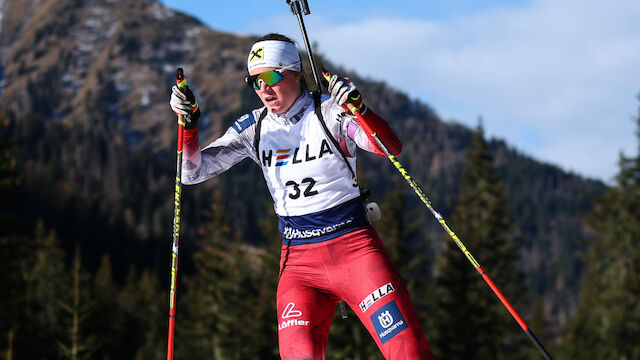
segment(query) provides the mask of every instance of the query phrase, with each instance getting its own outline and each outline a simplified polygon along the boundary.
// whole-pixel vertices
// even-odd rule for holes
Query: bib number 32
[[[305,197],[309,197],[318,194],[318,190],[313,190],[313,186],[317,183],[313,178],[304,178],[299,185],[294,181],[289,181],[284,184],[288,187],[292,186],[294,191],[288,194],[289,198],[294,199],[298,199],[301,195]],[[301,186],[305,188],[301,192]]]

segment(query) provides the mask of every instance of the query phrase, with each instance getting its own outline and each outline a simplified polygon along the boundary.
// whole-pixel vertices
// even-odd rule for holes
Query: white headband
[[[286,41],[272,40],[266,40],[255,43],[252,47],[248,57],[247,64],[248,70],[250,74],[253,69],[265,67],[273,67],[280,68],[288,66],[290,70],[300,72],[300,57],[295,45]]]

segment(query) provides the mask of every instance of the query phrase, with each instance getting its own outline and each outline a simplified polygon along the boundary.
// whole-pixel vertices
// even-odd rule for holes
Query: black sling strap
[[[263,111],[262,111],[257,120],[255,130],[256,130],[254,138],[254,146],[256,153],[257,158],[259,163],[260,163],[259,145],[262,121],[266,116],[268,111],[266,107],[266,105]]]
[[[333,136],[327,127],[322,114],[321,107],[321,94],[318,92],[313,92],[312,96],[313,95],[315,107],[315,112],[322,126],[326,136],[333,144],[342,157],[351,173],[354,180],[356,179],[356,175],[342,150],[339,145],[337,141]]]

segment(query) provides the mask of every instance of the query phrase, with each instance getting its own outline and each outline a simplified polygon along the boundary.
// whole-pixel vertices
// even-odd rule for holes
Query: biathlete
[[[249,75],[246,79],[264,105],[239,118],[220,138],[200,150],[197,123],[200,110],[192,93],[173,86],[170,104],[175,113],[185,115],[187,120],[183,140],[182,183],[187,184],[200,183],[223,172],[245,158],[250,158],[261,168],[272,197],[283,239],[277,297],[279,351],[282,359],[325,359],[325,348],[336,305],[341,298],[351,307],[368,330],[386,359],[433,359],[406,287],[399,273],[387,254],[377,233],[368,221],[354,171],[356,164],[356,148],[382,155],[375,142],[358,124],[344,105],[350,101],[395,156],[401,152],[401,142],[384,120],[363,104],[362,99],[350,99],[356,89],[351,81],[334,75],[327,86],[331,96],[312,94],[302,88],[301,60],[293,40],[279,34],[268,34],[254,43],[248,55],[247,63]]]

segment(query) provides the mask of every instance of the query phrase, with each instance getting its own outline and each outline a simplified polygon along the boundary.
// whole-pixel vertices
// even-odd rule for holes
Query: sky
[[[336,64],[367,78],[382,81],[431,107],[443,120],[475,127],[481,117],[486,137],[503,139],[522,153],[580,175],[613,183],[620,154],[637,157],[639,148],[635,118],[639,115],[640,71],[640,1],[636,0],[446,0],[364,1],[310,0],[311,14],[304,18],[310,41],[317,43],[317,51]],[[194,16],[213,29],[238,34],[263,35],[270,32],[279,32],[296,39],[300,48],[304,47],[297,20],[291,13],[285,0],[214,0],[160,0],[167,6]]]

